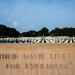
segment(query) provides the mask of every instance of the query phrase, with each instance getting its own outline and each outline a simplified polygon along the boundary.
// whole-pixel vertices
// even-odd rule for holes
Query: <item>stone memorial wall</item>
[[[0,44],[0,75],[75,75],[75,44],[18,44],[14,43],[16,44]]]

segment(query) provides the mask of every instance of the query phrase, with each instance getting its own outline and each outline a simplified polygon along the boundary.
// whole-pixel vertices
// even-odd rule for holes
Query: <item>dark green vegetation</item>
[[[53,36],[72,36],[70,37],[75,36],[75,28],[70,28],[66,27],[64,28],[60,29],[62,28],[56,28],[50,32],[50,35]]]
[[[22,35],[25,36],[31,37],[35,36],[33,37],[42,36],[49,36],[49,30],[47,28],[43,27],[41,30],[37,31],[31,30],[27,32],[23,32]]]
[[[11,28],[4,25],[0,24],[0,37],[33,37],[46,36],[71,36],[71,37],[75,36],[75,28],[67,28],[69,27],[61,28],[56,28],[50,31],[45,27],[44,26],[41,30],[37,31],[32,30],[25,32],[21,33],[14,28]]]
[[[0,37],[18,37],[20,35],[19,31],[18,31],[14,28],[7,27],[4,25],[0,24]]]

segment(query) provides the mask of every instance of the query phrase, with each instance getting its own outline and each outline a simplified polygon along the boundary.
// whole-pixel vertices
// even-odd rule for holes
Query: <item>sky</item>
[[[65,27],[75,27],[75,0],[0,0],[0,24],[3,24],[7,26],[12,28],[16,28],[18,31],[22,32],[31,30],[35,30],[37,31],[44,27],[46,27],[50,30],[54,29],[56,27],[62,28]]]

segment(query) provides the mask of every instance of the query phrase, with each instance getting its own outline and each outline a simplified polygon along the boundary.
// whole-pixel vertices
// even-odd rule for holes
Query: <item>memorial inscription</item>
[[[0,75],[7,75],[5,74],[10,75],[75,75],[74,68],[75,70],[75,45],[73,44],[67,44],[69,45],[65,44],[16,44],[18,45],[12,44],[1,44],[0,47]]]

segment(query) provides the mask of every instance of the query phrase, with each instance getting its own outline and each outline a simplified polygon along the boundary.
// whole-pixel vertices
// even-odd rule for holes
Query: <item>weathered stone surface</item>
[[[0,75],[75,75],[75,70],[74,72],[75,68],[75,44],[0,44]]]

